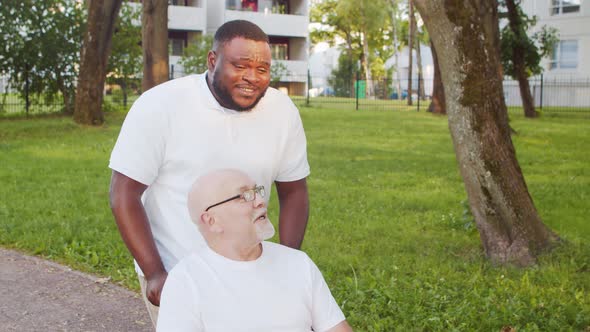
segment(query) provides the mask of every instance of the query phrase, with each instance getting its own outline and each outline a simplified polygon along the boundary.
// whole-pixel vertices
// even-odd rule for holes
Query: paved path
[[[142,300],[138,294],[107,282],[93,276],[76,271],[61,265],[34,257],[26,256],[17,252],[0,248],[0,331],[69,331],[153,331],[152,325]]]

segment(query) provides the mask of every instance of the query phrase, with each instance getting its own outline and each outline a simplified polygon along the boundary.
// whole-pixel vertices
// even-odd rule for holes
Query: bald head
[[[241,171],[233,169],[224,169],[211,172],[202,176],[195,181],[188,195],[188,208],[191,219],[198,227],[205,240],[210,247],[223,255],[230,255],[231,250],[238,248],[251,248],[274,235],[274,228],[267,217],[266,203],[264,199],[264,188],[257,185],[248,175]],[[248,200],[243,196],[248,191]]]
[[[241,188],[253,182],[247,174],[239,170],[233,169],[223,169],[210,172],[198,178],[191,187],[188,197],[188,207],[190,216],[193,222],[198,223],[200,217],[207,207],[224,200],[231,196],[239,193]]]
[[[243,172],[235,169],[223,169],[208,173],[198,178],[192,186],[188,196],[188,208],[191,219],[197,225],[200,232],[210,248],[214,251],[230,259],[245,260],[255,259],[261,252],[261,242],[272,237],[275,232],[274,227],[267,217],[267,213],[264,187],[256,185],[253,179]]]

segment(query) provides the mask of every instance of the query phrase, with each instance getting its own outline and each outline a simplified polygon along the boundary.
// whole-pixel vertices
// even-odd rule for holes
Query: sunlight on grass
[[[354,111],[323,107],[302,109],[312,173],[308,179],[311,206],[310,219],[303,248],[317,263],[353,327],[358,331],[471,330],[498,331],[504,326],[511,326],[520,331],[585,330],[590,324],[590,225],[587,221],[590,214],[590,155],[587,151],[590,135],[589,118],[545,117],[531,121],[511,112],[511,126],[519,133],[512,137],[528,187],[543,220],[565,240],[557,249],[541,257],[539,265],[527,270],[494,267],[484,259],[479,237],[468,208],[463,184],[458,171],[446,118],[421,112]],[[47,257],[85,271],[111,277],[127,287],[137,289],[131,258],[119,236],[108,205],[109,168],[108,159],[124,117],[123,113],[107,113],[107,124],[101,128],[81,127],[64,117],[44,117],[27,120],[0,119],[0,245]],[[268,210],[275,225],[279,217],[275,190]]]

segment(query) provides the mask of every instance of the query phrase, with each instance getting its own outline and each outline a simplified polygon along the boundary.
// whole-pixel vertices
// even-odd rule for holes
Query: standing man
[[[208,72],[201,75],[193,75],[170,81],[148,90],[134,103],[125,120],[111,156],[109,167],[113,170],[110,191],[111,208],[123,239],[135,260],[141,286],[154,326],[157,320],[157,308],[167,273],[182,258],[206,244],[191,220],[187,208],[187,194],[194,179],[212,170],[222,168],[240,168],[258,183],[268,188],[275,183],[280,205],[279,228],[280,243],[293,248],[299,248],[303,239],[309,212],[306,178],[309,174],[305,136],[298,110],[287,95],[269,87],[271,58],[268,36],[256,25],[248,21],[238,20],[224,23],[215,34],[213,48],[207,56]]]

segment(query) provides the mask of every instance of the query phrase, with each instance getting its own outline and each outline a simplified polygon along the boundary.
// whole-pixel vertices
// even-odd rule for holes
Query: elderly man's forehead
[[[239,194],[247,190],[251,189],[256,185],[254,182],[247,178],[246,179],[242,178],[243,179],[238,179],[235,181],[231,181],[231,179],[227,179],[229,180],[220,188],[224,193],[225,194]]]
[[[212,173],[210,178],[211,182],[209,184],[217,189],[225,191],[229,190],[233,192],[237,191],[250,189],[254,185],[254,181],[250,177],[244,173],[240,171],[232,170],[225,170]]]

